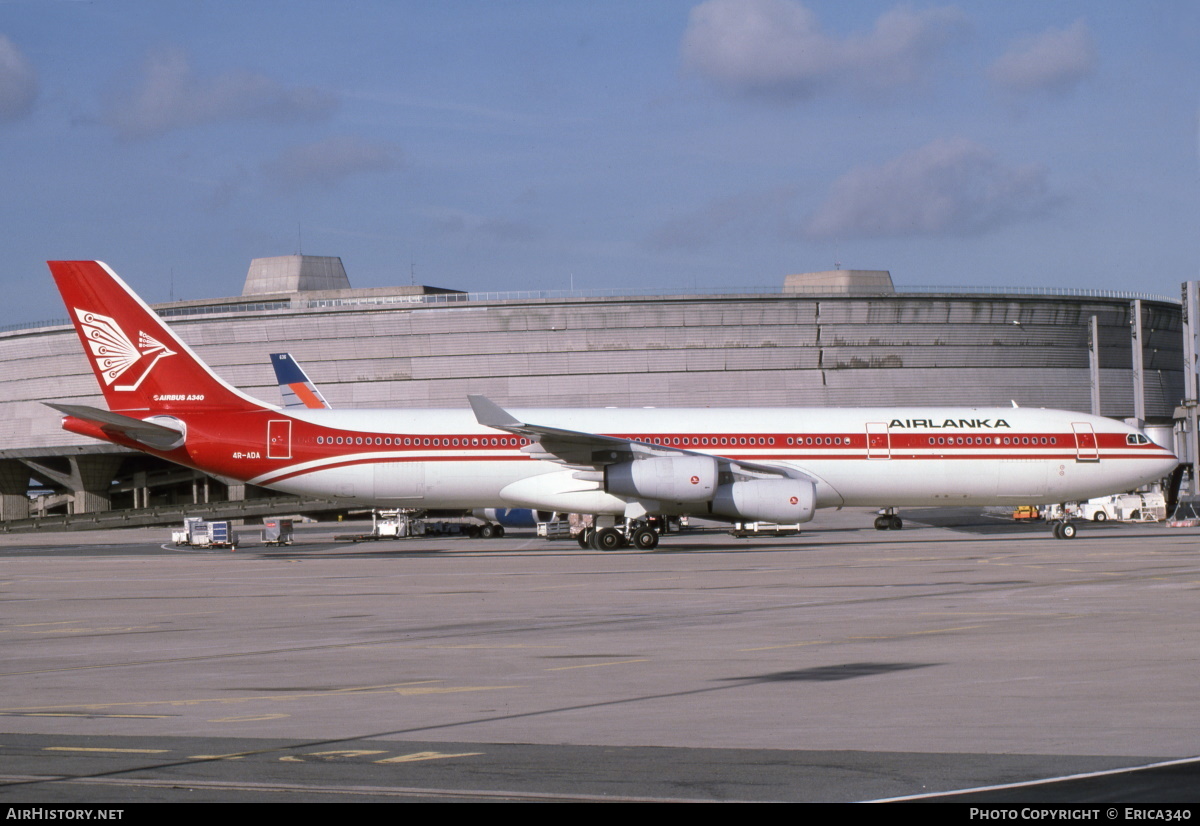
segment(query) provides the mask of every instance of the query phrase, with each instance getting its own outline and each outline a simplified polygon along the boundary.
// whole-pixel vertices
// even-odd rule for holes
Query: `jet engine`
[[[740,481],[719,486],[712,501],[711,510],[715,514],[741,521],[759,521],[787,524],[807,522],[813,518],[816,508],[815,484],[808,480],[787,478]]]
[[[610,465],[605,468],[605,490],[611,494],[665,502],[704,502],[712,499],[716,489],[718,466],[715,459],[705,456],[679,456],[646,458]]]
[[[535,527],[538,521],[546,522],[550,520],[553,514],[549,511],[512,508],[508,509],[498,508],[488,508],[484,509],[474,509],[470,512],[477,518],[509,527]]]

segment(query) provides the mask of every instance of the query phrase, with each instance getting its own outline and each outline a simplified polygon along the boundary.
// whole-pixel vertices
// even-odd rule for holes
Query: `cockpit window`
[[[1149,443],[1151,441],[1145,435],[1139,433],[1135,434],[1127,434],[1126,440],[1128,445],[1144,445]]]

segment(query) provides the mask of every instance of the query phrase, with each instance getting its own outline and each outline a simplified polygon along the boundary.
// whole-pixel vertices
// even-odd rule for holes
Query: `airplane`
[[[289,493],[392,508],[524,508],[593,515],[594,526],[579,543],[600,550],[657,547],[653,518],[686,515],[726,521],[809,522],[821,508],[881,507],[876,529],[900,529],[899,507],[1065,503],[1133,489],[1166,476],[1178,463],[1177,457],[1125,423],[1083,413],[1031,408],[561,409],[507,410],[481,395],[468,395],[470,410],[282,408],[259,401],[221,380],[107,265],[97,261],[57,261],[48,263],[110,410],[55,402],[64,430],[138,450],[198,470]],[[1056,538],[1074,538],[1077,528],[1067,516],[1053,525]]]
[[[328,409],[332,407],[295,358],[289,353],[269,354],[274,369],[285,409],[295,408]],[[537,511],[527,508],[476,508],[471,510],[471,515],[483,522],[478,535],[482,538],[504,537],[505,527],[533,528],[540,521],[549,521],[554,514],[544,511]]]
[[[295,408],[326,409],[331,408],[321,392],[309,378],[300,365],[289,353],[278,353],[269,355],[274,369],[285,409]]]

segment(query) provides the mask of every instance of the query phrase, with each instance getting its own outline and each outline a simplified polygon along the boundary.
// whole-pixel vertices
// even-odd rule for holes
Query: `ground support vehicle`
[[[264,521],[261,533],[261,542],[266,545],[291,545],[293,541],[293,524],[291,519],[269,519]]]
[[[183,530],[172,532],[172,542],[177,546],[224,548],[236,550],[238,539],[237,533],[233,533],[231,521],[219,521],[207,522],[198,517],[190,517],[185,519]]]

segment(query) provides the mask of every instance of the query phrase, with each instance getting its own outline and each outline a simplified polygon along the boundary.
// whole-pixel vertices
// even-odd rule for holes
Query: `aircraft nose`
[[[1180,460],[1173,454],[1167,451],[1161,460],[1161,475],[1164,476],[1174,471],[1176,467],[1180,464]]]

